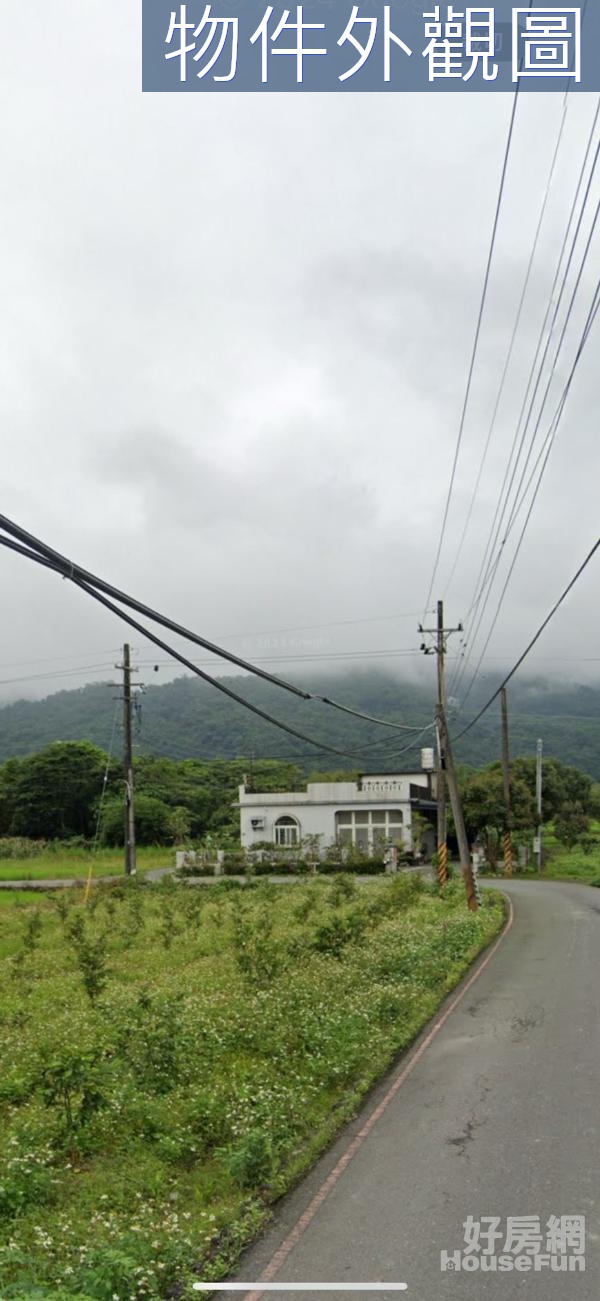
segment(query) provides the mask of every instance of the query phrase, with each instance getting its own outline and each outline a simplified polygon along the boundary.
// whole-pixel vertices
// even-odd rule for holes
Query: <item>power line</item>
[[[198,676],[234,701],[242,705],[253,713],[289,734],[318,748],[340,755],[345,758],[354,756],[338,749],[318,742],[313,738],[286,724],[250,702],[205,672],[119,608],[111,601],[84,581],[73,575],[72,582],[100,603]],[[53,562],[8,539],[0,537],[0,544],[7,546],[34,561],[62,574],[62,568]]]
[[[394,622],[401,619],[419,618],[419,610],[408,612],[400,612],[392,615],[380,616],[372,616],[356,619],[340,620],[323,623],[283,628],[272,629],[256,633],[240,633],[223,635],[222,640],[259,638],[263,636],[282,635],[289,633],[309,631],[317,631],[330,628],[385,622]]]
[[[140,602],[101,579],[78,566],[0,513],[0,526],[9,536],[19,541],[12,548],[31,559],[38,560],[100,601],[100,593],[110,596],[127,607],[133,609],[174,632],[178,635],[199,645],[218,656],[283,689],[304,700],[314,700],[333,705],[332,701],[325,702],[322,696],[310,692],[284,680],[218,646]],[[126,617],[122,611],[104,599],[102,603],[168,653],[215,685],[216,680],[200,671],[197,666],[176,653],[172,648],[154,637],[150,632]],[[410,730],[403,724],[387,724],[401,731]],[[373,721],[370,717],[366,715],[366,721]],[[9,541],[0,538],[7,546]],[[249,703],[240,698],[240,703]]]
[[[322,742],[302,732],[270,714],[226,686],[223,681],[212,677],[133,618],[83,579],[70,575],[74,585],[80,588],[157,646],[223,694],[264,720],[289,734],[321,750],[336,754],[346,758],[360,758],[361,751],[345,751]],[[0,543],[51,570],[62,573],[62,567],[52,560],[45,557],[15,541],[0,536]],[[408,730],[418,732],[417,727],[408,729],[399,724],[386,723],[385,725],[403,731]],[[314,696],[310,698],[320,701],[322,697]],[[376,722],[370,715],[367,721]]]
[[[466,618],[470,617],[481,598],[482,590],[488,580],[492,553],[498,539],[523,446],[526,430],[523,431],[516,459],[511,473],[511,468],[523,420],[552,307],[566,249],[573,224],[600,113],[600,98],[590,129],[566,228],[561,247],[543,321],[540,330],[527,385],[505,471],[501,488],[469,609]],[[582,204],[577,231],[571,246],[571,250],[560,293],[556,306],[560,307],[568,273],[589,190],[591,171],[586,194]],[[545,361],[553,326],[551,326],[544,356]],[[540,365],[538,384],[541,373]],[[507,489],[509,474],[510,482]]]
[[[582,574],[600,547],[600,537],[599,537],[574,575],[540,626],[524,651],[499,686],[484,705],[466,727],[462,729],[454,739],[454,741],[460,740],[481,718],[495,701],[518,670]]]
[[[492,436],[495,426],[511,360],[536,253],[551,190],[567,117],[568,98],[572,88],[572,80],[567,80],[558,134],[549,171],[539,217],[511,338],[492,415],[491,421],[465,523],[446,588],[446,594],[451,585],[469,528],[476,499]],[[584,1],[581,17],[581,27],[583,31],[588,4],[588,0]],[[590,138],[590,144],[598,114],[597,112]],[[554,289],[554,284],[549,299],[551,300]],[[564,250],[563,244],[559,266]],[[569,222],[565,243],[570,228]]]
[[[301,698],[309,698],[307,692],[257,667],[246,660],[202,637],[163,615],[71,561],[0,513],[0,528],[27,548],[30,559],[35,553],[49,562],[49,566],[85,590],[87,585],[160,624],[168,630],[230,662],[253,673]]]
[[[597,314],[600,303],[600,280],[599,280],[576,355],[566,384],[539,456],[545,453],[527,513],[496,608],[486,639],[477,664],[477,674],[494,631],[504,600],[522,545],[540,489],[552,448],[565,407],[575,373]],[[525,499],[533,478],[533,474],[521,500],[511,516],[505,540],[509,535],[518,513]],[[463,700],[467,699],[473,684],[473,678]],[[544,398],[544,406],[549,391],[551,375]],[[595,225],[600,209],[600,203],[596,211]],[[534,434],[535,438],[539,423],[539,419]]]
[[[560,290],[555,306],[551,324],[524,424],[518,453],[513,470],[499,527],[501,526],[532,416],[552,338],[559,313],[589,197],[593,179],[600,154],[600,142],[597,147],[571,247]],[[598,217],[598,204],[589,234],[572,295],[562,327],[557,348],[550,369],[550,373],[541,404],[517,491],[518,496],[533,449],[551,384],[573,309]],[[518,423],[517,429],[521,428],[521,423],[530,393],[530,389],[539,353],[538,347],[532,369]],[[557,276],[549,295],[548,309],[539,338],[540,347],[551,307]],[[597,108],[600,113],[600,100]]]
[[[512,108],[497,200],[484,280],[466,386],[448,489],[437,548],[423,616],[423,622],[430,603],[439,564],[448,518],[466,419],[467,410],[476,360],[496,238],[505,185],[509,157],[513,134],[520,83],[518,83],[513,99]]]
[[[248,640],[297,632],[325,630],[331,628],[400,620],[419,617],[420,611],[411,611],[388,616],[373,616],[363,619],[343,620],[320,624],[299,626],[292,628],[264,630],[260,632],[227,634],[222,635],[222,640]],[[75,660],[84,656],[95,657],[103,652],[112,656],[120,653],[120,648],[116,647],[74,652],[68,655],[44,656],[26,660],[21,658],[0,663],[0,670],[18,665],[22,667],[37,664],[50,664]],[[304,659],[305,655],[295,656],[271,656],[259,659],[255,662],[268,663],[277,661]],[[396,655],[420,655],[417,650],[396,649],[388,653]],[[360,655],[375,655],[387,653],[382,650],[377,650],[370,652],[340,652],[340,656],[353,654]],[[331,653],[331,658],[338,658],[337,653]],[[313,658],[325,658],[330,656],[323,655]],[[207,660],[201,662],[212,663]]]
[[[554,441],[571,386],[575,372],[596,318],[600,304],[600,279],[599,279],[574,361],[552,422],[539,451],[528,480],[523,489],[523,482],[526,466],[524,467],[516,497],[507,526],[507,537],[515,521],[527,496],[542,458],[544,458],[544,467],[548,458],[549,451]],[[600,204],[596,213],[595,223],[596,223],[600,209]],[[548,444],[550,444],[545,456],[544,452]]]
[[[471,523],[474,508],[497,419],[524,307],[536,253],[552,186],[557,161],[566,121],[568,100],[565,95],[559,129],[544,194],[515,320],[486,439],[466,518],[446,587],[446,595],[451,586]]]
[[[355,756],[371,763],[378,762],[384,763],[421,748],[417,740],[408,745],[392,752],[384,752],[372,754],[362,753]],[[293,763],[309,759],[314,760],[317,756],[295,751],[295,752],[278,753],[262,756],[253,755],[253,762],[267,762],[272,761]],[[218,757],[214,759],[198,758],[196,762],[203,763],[217,762],[222,759],[231,761],[250,762],[251,756],[238,751],[225,754],[220,750]],[[424,731],[430,731],[429,724]]]
[[[393,659],[406,658],[419,658],[419,651],[415,648],[409,649],[391,648],[353,651],[325,652],[321,654],[315,653],[296,653],[291,652],[286,655],[271,655],[257,658],[252,662],[259,664],[286,663],[291,664],[308,662],[337,661],[358,659],[389,658]],[[210,663],[213,661],[196,661],[203,663]]]
[[[318,655],[294,655],[259,658],[256,662],[260,664],[287,663],[358,660],[413,658],[419,658],[419,651],[390,650],[386,651],[345,652]],[[100,665],[83,665],[67,670],[56,670],[38,674],[22,675],[0,680],[0,686],[7,685],[80,676],[84,674],[110,671],[114,667],[111,663]],[[145,667],[157,664],[164,666],[170,664],[171,660],[148,660],[143,663]],[[196,660],[196,664],[211,664],[212,660]]]
[[[24,682],[32,682],[36,681],[60,679],[75,676],[79,676],[83,673],[94,672],[108,672],[113,666],[104,664],[96,666],[81,666],[75,669],[30,675],[22,676],[0,680],[0,686],[17,684]]]
[[[61,662],[71,661],[87,657],[97,658],[101,654],[113,656],[119,653],[119,648],[112,647],[110,648],[97,648],[89,652],[81,651],[62,656],[44,656],[29,660],[25,660],[21,658],[13,661],[5,661],[0,664],[0,669],[6,669],[16,666],[25,667],[40,664],[49,665]]]
[[[462,666],[455,674],[451,689],[456,690],[463,676],[481,625],[506,538],[503,542],[496,557],[492,561],[510,498],[516,473],[525,443],[533,408],[539,387],[552,336],[560,308],[583,219],[598,158],[598,148],[589,176],[570,250],[545,347],[539,367],[527,417],[523,422],[547,326],[554,300],[554,295],[582,189],[600,111],[600,98],[591,126],[565,233],[543,321],[541,327],[526,389],[504,475],[503,481],[466,620],[473,616],[475,628],[469,639],[471,648]],[[551,373],[551,378],[560,350],[559,346]],[[487,586],[489,592],[480,611]],[[531,448],[525,464],[526,469],[531,453]],[[538,419],[534,439],[540,424]]]
[[[469,650],[453,680],[452,690],[456,692],[463,679],[474,649],[490,598],[493,586],[508,539],[529,491],[546,447],[546,455],[541,466],[523,531],[517,545],[492,624],[485,643],[484,654],[497,619],[507,587],[514,568],[541,484],[551,450],[562,416],[573,378],[595,318],[597,307],[597,293],[596,289],[567,383],[535,464],[534,469],[524,490],[523,485],[550,391],[556,368],[563,347],[567,329],[578,292],[600,210],[599,203],[591,227],[570,301],[531,438],[529,450],[523,466],[503,538],[493,562],[490,555],[488,569],[473,607],[475,626],[471,633]],[[497,527],[494,545],[497,539],[509,501],[515,474],[533,411],[533,407],[547,354],[550,335],[547,342],[534,392],[525,423],[519,449]],[[576,242],[583,214],[582,209],[574,242]],[[557,307],[557,312],[566,283],[564,279]],[[556,319],[556,311],[552,329]]]
[[[322,702],[331,706],[335,709],[358,718],[372,722],[381,726],[409,732],[414,732],[418,730],[416,727],[398,724],[381,719],[361,712],[326,697],[321,697]],[[435,724],[430,724],[432,729]],[[425,727],[423,731],[428,730]]]

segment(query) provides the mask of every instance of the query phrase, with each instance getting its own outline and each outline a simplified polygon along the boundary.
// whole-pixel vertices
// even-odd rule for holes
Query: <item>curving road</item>
[[[406,1073],[406,1059],[370,1099],[362,1114],[277,1212],[273,1226],[245,1256],[236,1279],[256,1280],[265,1274],[274,1281],[406,1282],[411,1301],[518,1301],[597,1301],[600,1296],[600,890],[560,883],[514,882],[504,885],[514,908],[513,924],[483,968],[433,1037],[426,1031],[416,1046],[417,1061]],[[586,1216],[585,1272],[441,1272],[440,1253],[464,1249],[463,1223],[469,1215],[501,1217],[539,1216],[544,1230],[550,1216]],[[288,1301],[295,1293],[276,1291],[263,1294],[272,1301]],[[353,1294],[336,1291],[311,1294],[343,1301]],[[392,1301],[404,1294],[388,1290],[370,1295]]]

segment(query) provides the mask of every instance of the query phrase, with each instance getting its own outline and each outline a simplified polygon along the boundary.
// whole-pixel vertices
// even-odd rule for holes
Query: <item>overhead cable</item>
[[[289,734],[321,750],[336,754],[346,758],[360,757],[361,751],[345,751],[320,741],[282,721],[254,704],[225,685],[223,681],[214,678],[157,636],[153,632],[117,606],[97,589],[80,578],[69,575],[73,583],[154,644],[217,690],[259,717]],[[53,571],[62,574],[63,570],[61,565],[14,540],[0,536],[0,544]]]
[[[452,739],[456,742],[469,732],[483,716],[499,696],[503,688],[505,688],[521,666],[562,604],[585,570],[600,547],[600,536],[590,550],[582,563],[554,605],[517,661],[498,687],[470,722]]]
[[[101,593],[140,613],[185,639],[201,646],[217,656],[226,660],[304,700],[316,700],[333,706],[333,702],[276,676],[254,664],[211,642],[163,615],[74,563],[0,513],[0,529],[19,542],[24,551],[32,559],[36,554],[47,562],[47,567],[54,570],[89,594]],[[418,730],[407,725],[379,721],[400,731]],[[371,716],[365,715],[366,721],[376,721]],[[169,646],[165,648],[169,654],[174,654]],[[114,611],[122,618],[121,611]],[[182,656],[181,663],[187,663]]]
[[[554,296],[569,238],[573,225],[600,114],[600,102],[599,98],[589,134],[577,186],[560,252],[544,318],[541,327],[527,385],[492,522],[470,605],[464,621],[472,619],[476,626],[469,638],[471,649],[465,663],[455,673],[451,689],[456,690],[466,668],[485,610],[479,611],[487,587],[493,582],[502,553],[494,554],[503,524],[519,463],[523,450],[534,403],[538,391],[554,328],[560,308],[590,192],[591,184],[598,160],[598,148],[589,174],[576,228],[558,297],[555,302]],[[554,305],[554,313],[539,368],[538,363],[549,318]],[[524,425],[525,413],[537,367],[537,379]]]
[[[513,99],[507,139],[487,261],[474,338],[458,432],[436,553],[425,605],[423,620],[430,604],[442,550],[456,475],[476,361],[495,245],[505,185],[509,156],[513,135],[520,83],[518,82]]]

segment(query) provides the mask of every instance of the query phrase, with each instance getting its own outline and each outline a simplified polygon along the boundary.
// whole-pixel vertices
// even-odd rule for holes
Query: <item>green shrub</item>
[[[179,999],[175,996],[154,997],[147,989],[142,989],[135,1003],[126,1014],[119,1028],[118,1046],[120,1055],[130,1066],[137,1081],[160,1096],[167,1094],[178,1083],[189,1061]]]
[[[52,1154],[46,1146],[39,1144],[35,1153],[28,1150],[24,1152],[14,1145],[4,1163],[0,1178],[0,1220],[13,1218],[25,1211],[28,1206],[46,1204],[54,1198],[54,1182],[51,1168]]]
[[[81,1283],[86,1289],[86,1295],[96,1301],[113,1301],[117,1297],[136,1297],[140,1295],[138,1286],[140,1263],[138,1251],[106,1244],[90,1251],[81,1278]]]
[[[383,859],[375,857],[366,857],[343,862],[337,859],[324,858],[321,862],[318,869],[320,874],[328,875],[341,873],[345,875],[377,875],[385,872],[386,865]]]
[[[23,939],[23,945],[25,950],[31,955],[37,947],[38,943],[43,927],[42,918],[39,909],[36,909],[30,913],[26,923]]]
[[[58,1108],[64,1128],[68,1136],[73,1136],[106,1101],[103,1070],[103,1055],[100,1049],[86,1049],[66,1044],[42,1050],[34,1077],[34,1085],[40,1092],[46,1106]]]
[[[0,837],[0,859],[17,860],[27,859],[38,856],[46,852],[49,847],[46,840],[35,840],[24,837]]]
[[[300,900],[293,909],[293,919],[299,923],[304,923],[315,910],[318,902],[315,892],[313,891]]]
[[[269,984],[282,972],[284,964],[284,951],[282,945],[272,937],[273,918],[265,909],[256,920],[239,911],[233,917],[234,959],[241,973],[252,983],[259,985]]]
[[[81,975],[84,988],[90,1002],[94,1004],[106,986],[108,979],[108,959],[106,935],[102,933],[93,938],[87,931],[81,914],[76,914],[70,926],[70,937],[75,954],[76,962]]]
[[[336,878],[328,893],[328,902],[333,906],[337,906],[355,897],[358,891],[358,887],[355,879],[347,873],[340,873]]]
[[[229,1175],[239,1187],[245,1190],[259,1187],[267,1183],[273,1174],[274,1161],[271,1143],[267,1134],[262,1129],[255,1129],[246,1134],[239,1143],[225,1154],[225,1165]]]
[[[313,942],[313,946],[316,951],[334,956],[339,957],[347,944],[361,939],[368,923],[368,917],[364,911],[356,910],[345,915],[336,914],[322,923],[316,930]]]

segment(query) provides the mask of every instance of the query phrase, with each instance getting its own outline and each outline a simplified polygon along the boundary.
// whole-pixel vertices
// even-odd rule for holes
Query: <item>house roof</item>
[[[419,767],[413,767],[408,769],[376,770],[369,772],[363,772],[358,774],[359,781],[364,778],[383,777],[396,777],[420,775],[427,775],[430,770]]]

